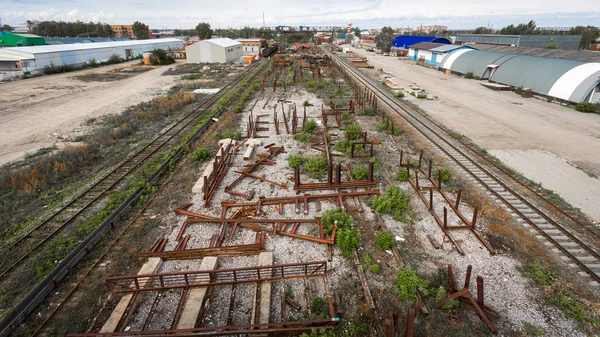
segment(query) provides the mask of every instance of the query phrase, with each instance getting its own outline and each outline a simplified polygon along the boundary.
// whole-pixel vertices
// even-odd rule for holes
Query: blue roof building
[[[422,42],[428,42],[446,44],[450,44],[452,43],[449,39],[444,37],[428,36],[414,36],[400,35],[395,38],[393,42],[393,47],[400,48],[408,49],[409,46]]]

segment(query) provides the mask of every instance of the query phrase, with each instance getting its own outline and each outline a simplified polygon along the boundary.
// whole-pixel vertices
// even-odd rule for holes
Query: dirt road
[[[140,61],[133,61],[126,63],[62,74],[46,76],[1,84],[0,99],[0,165],[21,158],[25,153],[53,145],[67,139],[74,134],[85,131],[85,120],[108,114],[121,112],[124,108],[153,98],[156,94],[168,90],[178,76],[161,76],[169,67],[159,67],[143,73],[137,73],[122,80],[107,82],[86,82],[78,80],[76,76],[91,74],[103,74],[109,72],[119,72],[120,69],[131,66]]]
[[[600,180],[583,173],[578,167],[600,176],[600,115],[580,113],[572,109],[538,99],[530,98],[523,98],[512,92],[499,92],[482,87],[477,80],[466,79],[421,66],[407,60],[400,60],[395,57],[386,57],[358,49],[352,49],[355,53],[367,57],[370,64],[393,76],[390,80],[401,87],[408,88],[410,84],[415,84],[438,98],[433,100],[418,100],[410,95],[406,98],[417,104],[429,114],[453,130],[467,136],[480,146],[487,149],[529,178],[557,192],[573,205],[579,208],[600,222],[600,211],[597,207],[597,197],[600,193]],[[544,174],[535,174],[543,170]],[[565,161],[571,164],[565,166]]]

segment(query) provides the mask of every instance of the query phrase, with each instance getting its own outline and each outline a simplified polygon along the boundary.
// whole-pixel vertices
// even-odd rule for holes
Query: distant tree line
[[[70,22],[58,21],[28,21],[32,23],[30,27],[31,32],[38,35],[43,36],[72,37],[113,37],[114,34],[109,24],[99,22],[95,23],[91,22],[87,23],[80,21]]]
[[[207,39],[212,37],[213,35],[235,39],[236,38],[244,38],[263,37],[267,39],[273,38],[275,36],[275,32],[270,29],[263,30],[262,28],[255,28],[246,26],[240,29],[233,28],[223,29],[219,28],[215,29],[211,28],[209,23],[202,22],[197,25],[195,29],[175,29],[173,33],[177,36],[197,36],[201,39]]]
[[[495,32],[486,27],[479,27],[475,29],[474,34],[491,34],[495,33],[505,35],[553,35],[558,33],[554,31],[538,28],[535,21],[532,20],[527,23],[511,24]],[[600,28],[589,25],[587,26],[577,26],[572,28],[568,31],[559,33],[573,35],[582,35],[582,39],[580,45],[580,49],[587,49],[591,43],[600,37]],[[554,49],[558,46],[551,45],[546,48]]]

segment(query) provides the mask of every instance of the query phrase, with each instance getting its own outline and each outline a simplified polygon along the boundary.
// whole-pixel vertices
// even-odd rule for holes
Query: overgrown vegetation
[[[447,292],[445,288],[444,287],[440,287],[436,290],[435,295],[435,299],[436,303],[441,301],[447,297]],[[450,309],[455,308],[460,306],[460,303],[458,299],[451,299],[442,305],[442,309]]]
[[[323,226],[325,235],[331,235],[332,231],[334,227],[334,224],[337,220],[337,229],[347,229],[352,227],[351,217],[344,211],[340,209],[336,208],[336,209],[327,210],[321,218],[321,222]]]
[[[361,239],[359,231],[353,227],[348,229],[338,229],[336,233],[336,244],[342,252],[343,256],[347,258],[351,258],[353,254],[360,246]]]
[[[465,73],[465,78],[470,79],[471,79],[475,76],[474,75],[472,71],[468,71],[470,72]]]
[[[575,105],[575,110],[586,113],[589,113],[600,112],[600,104],[588,103],[579,103]]]
[[[317,297],[313,299],[311,306],[311,311],[312,315],[311,319],[326,319],[330,317],[328,304],[324,299],[320,297]]]
[[[304,162],[303,169],[310,173],[313,178],[320,180],[324,178],[327,173],[327,159],[323,156],[319,156],[308,159]]]
[[[383,251],[387,250],[391,250],[393,245],[395,241],[395,237],[392,233],[388,232],[380,232],[375,235],[376,245],[378,249]]]
[[[368,174],[368,170],[366,167],[362,166],[357,166],[352,169],[352,175],[353,179],[357,180],[361,180],[366,179]]]
[[[307,122],[303,124],[302,128],[305,133],[311,133],[317,130],[317,125],[316,121],[311,119],[312,120],[308,120]]]
[[[409,174],[406,169],[402,168],[400,168],[395,176],[395,180],[404,182],[408,181],[409,177]]]
[[[364,270],[368,270],[370,271],[374,274],[379,274],[381,270],[381,266],[376,263],[373,260],[368,253],[364,253],[363,252],[362,257],[363,263],[362,261],[361,266]]]
[[[441,181],[445,184],[449,184],[451,181],[451,173],[449,169],[447,168],[441,168],[440,171],[441,177]]]
[[[523,92],[523,88],[524,90],[523,86],[518,86],[515,90],[517,94],[521,95]]]
[[[417,291],[421,296],[426,296],[430,293],[428,291],[429,281],[421,278],[412,270],[409,268],[398,268],[396,271],[396,286],[398,299],[401,301],[408,300],[415,300]]]
[[[416,97],[418,98],[416,99],[426,99],[428,97],[427,93],[421,92],[419,93],[418,93]]]
[[[400,91],[399,91],[394,95],[399,98],[404,98],[405,96],[404,92]]]
[[[296,155],[292,155],[288,157],[288,164],[291,168],[295,168],[301,166],[302,164],[303,158],[300,156]]]
[[[386,190],[384,194],[373,198],[371,205],[372,208],[379,213],[390,214],[394,217],[395,220],[405,222],[412,222],[411,218],[412,216],[411,211],[410,200],[411,196],[397,186],[392,186]]]
[[[524,264],[518,268],[521,273],[525,276],[535,281],[538,285],[545,286],[550,286],[558,279],[558,275],[550,269],[544,264],[543,260],[539,258]]]
[[[295,134],[293,137],[294,140],[302,142],[306,142],[305,143],[310,141],[311,136],[309,133],[303,132],[302,132]]]
[[[193,152],[192,155],[193,160],[197,161],[198,162],[203,162],[211,158],[211,154],[209,150],[208,149],[204,147],[200,147]]]
[[[226,130],[214,132],[212,138],[215,139],[233,139],[237,141],[241,141],[242,139],[242,132],[231,129],[226,129]]]
[[[372,116],[376,116],[377,114],[377,110],[374,108],[367,108],[363,110],[358,112],[357,114],[359,115]]]

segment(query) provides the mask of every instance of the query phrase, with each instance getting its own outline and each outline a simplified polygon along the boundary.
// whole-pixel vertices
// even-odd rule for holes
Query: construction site
[[[170,106],[171,113],[154,118],[151,105],[134,111],[150,130],[146,137],[119,143],[133,121],[119,119],[98,139],[115,144],[120,157],[109,157],[91,172],[89,157],[78,162],[87,177],[57,204],[53,204],[17,229],[0,228],[15,238],[1,241],[0,336],[370,336],[594,336],[600,333],[600,230],[595,222],[578,211],[564,208],[538,186],[516,174],[473,143],[454,132],[414,100],[425,91],[417,86],[402,89],[374,67],[363,53],[334,45],[304,44],[287,52],[281,51],[247,65],[193,65],[178,63],[166,71],[170,78],[151,80],[163,86],[178,85],[179,95],[196,89],[185,105]],[[84,156],[82,136],[66,149]],[[48,163],[60,171],[66,159]],[[107,150],[93,152],[101,158]]]

